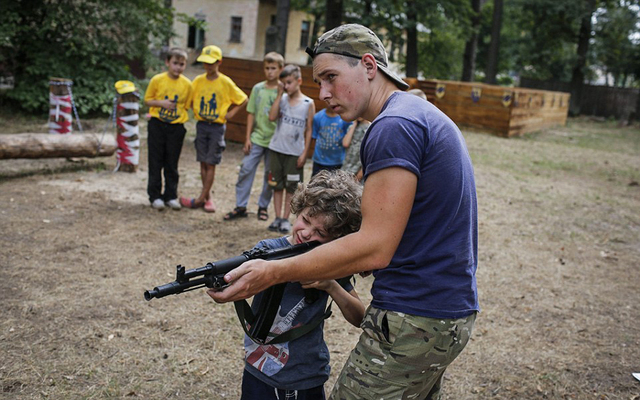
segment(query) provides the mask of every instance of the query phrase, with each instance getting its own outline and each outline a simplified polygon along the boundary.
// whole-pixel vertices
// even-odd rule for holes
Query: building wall
[[[199,15],[203,17],[207,23],[204,46],[214,44],[220,47],[225,57],[260,60],[263,58],[265,47],[266,32],[271,20],[271,16],[276,14],[276,6],[263,1],[255,0],[173,0],[173,6],[177,11],[193,17]],[[302,22],[306,20],[312,21],[312,17],[306,13],[299,11],[290,11],[285,58],[287,63],[292,63],[304,65],[308,63],[308,57],[305,52],[305,46],[300,45]],[[190,54],[189,61],[194,61],[200,49],[187,49],[189,29],[187,24],[176,21],[173,29],[180,35],[172,41],[172,45],[186,48]],[[242,17],[242,34],[240,43],[234,43],[230,41],[232,16]]]
[[[191,16],[202,15],[207,23],[204,45],[215,45],[221,48],[223,56],[252,59],[256,52],[256,37],[254,28],[258,23],[258,10],[259,2],[255,0],[217,0],[213,1],[199,0],[173,0],[173,6],[177,11]],[[187,48],[189,27],[184,23],[175,20],[173,29],[180,35],[173,41],[172,45]],[[242,34],[240,43],[230,42],[231,30],[231,16],[242,17]],[[191,61],[196,60],[199,49],[188,49]]]

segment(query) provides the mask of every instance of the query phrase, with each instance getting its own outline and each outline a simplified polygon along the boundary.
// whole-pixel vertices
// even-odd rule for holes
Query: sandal
[[[267,221],[269,217],[267,210],[267,208],[265,208],[259,207],[257,215],[258,220],[265,221]]]
[[[236,207],[234,210],[228,213],[224,216],[224,220],[228,221],[236,219],[236,218],[247,217],[246,208],[242,207]]]

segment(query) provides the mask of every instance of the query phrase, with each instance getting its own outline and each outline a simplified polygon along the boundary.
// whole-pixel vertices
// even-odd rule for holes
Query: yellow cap
[[[120,80],[115,83],[115,86],[117,93],[121,94],[125,94],[130,93],[136,91],[136,88],[133,82],[125,80]]]
[[[218,61],[222,60],[222,52],[220,48],[214,45],[210,45],[205,47],[202,51],[201,55],[197,59],[198,62],[204,62],[202,63],[212,64]]]

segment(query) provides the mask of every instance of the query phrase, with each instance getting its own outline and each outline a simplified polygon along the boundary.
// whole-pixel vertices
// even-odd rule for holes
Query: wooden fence
[[[492,85],[451,81],[419,80],[406,78],[412,88],[418,88],[426,92],[427,98],[459,125],[472,127],[504,137],[509,137],[543,129],[553,126],[566,124],[570,95],[566,93],[520,88],[509,88]],[[236,59],[226,57],[219,70],[233,79],[248,96],[252,88],[257,82],[264,80],[263,63],[259,61]],[[302,65],[302,84],[301,89],[304,94],[315,100],[316,112],[326,107],[325,101],[319,101],[319,87],[313,82],[312,67]],[[239,113],[227,123],[227,139],[243,143],[246,135],[246,110]]]
[[[566,124],[570,95],[567,93],[519,88],[505,87],[484,84],[452,81],[426,80],[419,80],[406,78],[411,88],[418,88],[424,91],[428,99],[460,126],[467,126],[492,133],[502,137],[511,137],[555,126]]]
[[[580,111],[580,115],[589,115],[605,117],[612,117],[626,121],[635,119],[640,121],[640,89],[624,88],[607,86],[583,85],[581,96]],[[570,84],[565,82],[547,81],[541,81],[528,78],[521,78],[520,86],[530,88],[534,88],[548,90],[570,91]]]

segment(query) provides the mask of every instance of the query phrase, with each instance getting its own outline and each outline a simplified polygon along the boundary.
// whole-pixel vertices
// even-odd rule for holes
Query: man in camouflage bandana
[[[213,298],[217,301],[224,302],[248,297],[257,291],[280,282],[337,278],[359,272],[373,272],[372,301],[362,323],[363,333],[340,374],[331,396],[333,400],[380,399],[438,399],[445,370],[468,343],[479,307],[475,277],[477,266],[477,205],[474,172],[464,139],[456,125],[433,105],[404,91],[408,86],[390,69],[383,45],[372,31],[362,25],[350,24],[326,32],[308,52],[313,58],[313,75],[320,88],[320,98],[347,122],[361,117],[372,122],[362,143],[361,156],[365,181],[361,206],[363,218],[359,231],[321,246],[301,256],[277,261],[250,261],[230,273],[225,279],[232,284]]]

